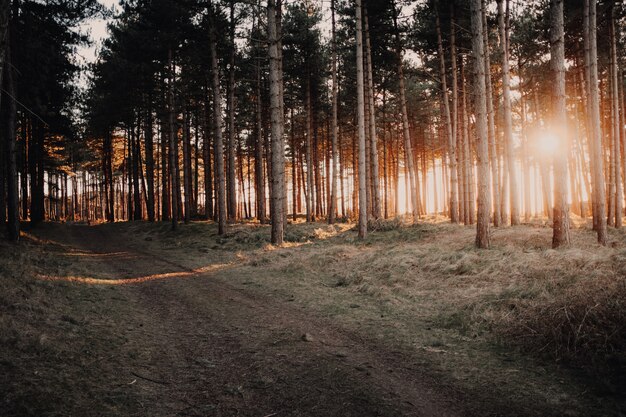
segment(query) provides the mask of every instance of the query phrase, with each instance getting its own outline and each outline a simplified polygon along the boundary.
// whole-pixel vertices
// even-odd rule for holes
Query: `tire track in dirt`
[[[233,415],[250,416],[450,416],[473,415],[462,394],[440,384],[411,363],[401,352],[391,352],[368,341],[367,337],[339,328],[327,319],[316,317],[285,302],[233,287],[208,273],[191,277],[166,279],[123,286],[123,293],[134,305],[134,314],[123,324],[128,340],[123,362],[118,365],[127,372],[142,408],[141,415],[152,416],[229,416]],[[64,238],[77,248],[101,254],[127,252],[133,262],[119,263],[102,256],[102,268],[110,274],[123,277],[172,272],[190,272],[176,262],[133,248],[109,231],[100,227],[71,226]]]

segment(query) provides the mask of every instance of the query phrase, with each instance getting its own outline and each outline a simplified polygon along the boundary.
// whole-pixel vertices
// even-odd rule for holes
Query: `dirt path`
[[[318,317],[288,302],[233,287],[219,278],[216,273],[190,271],[172,260],[134,249],[103,228],[74,226],[64,228],[65,234],[59,239],[72,248],[92,255],[98,264],[97,273],[99,278],[123,280],[129,284],[116,286],[131,304],[131,312],[117,325],[127,339],[120,356],[110,361],[120,379],[126,380],[137,400],[137,415],[154,416],[382,416],[439,416],[484,415],[483,411],[473,410],[462,394],[435,381],[401,352],[394,352],[373,344],[367,337],[338,327],[327,319]]]

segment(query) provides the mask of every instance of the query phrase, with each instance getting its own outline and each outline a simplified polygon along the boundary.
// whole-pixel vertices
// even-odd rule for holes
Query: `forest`
[[[613,0],[0,0],[0,341],[0,414],[11,416],[59,415],[234,416],[542,415],[619,416],[626,413],[626,236],[623,226],[626,194],[626,5]],[[107,26],[101,34],[94,21]]]

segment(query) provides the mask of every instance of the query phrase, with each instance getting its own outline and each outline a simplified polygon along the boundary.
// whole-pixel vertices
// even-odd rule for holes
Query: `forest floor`
[[[474,229],[432,221],[413,226],[396,220],[377,223],[365,241],[358,240],[352,225],[289,224],[283,248],[269,245],[269,227],[250,224],[231,225],[226,236],[217,236],[214,223],[196,222],[171,232],[168,224],[124,223],[97,225],[46,224],[24,233],[20,245],[0,245],[0,416],[24,416],[420,416],[597,416],[626,415],[626,401],[612,374],[559,361],[578,347],[573,341],[567,350],[556,342],[554,354],[539,354],[528,346],[542,342],[533,314],[548,315],[561,294],[582,294],[592,299],[598,286],[604,291],[626,276],[626,234],[612,230],[609,248],[596,246],[592,232],[582,227],[573,231],[573,247],[558,251],[550,250],[551,229],[539,224],[494,230],[491,250],[479,251],[473,248]],[[575,332],[580,339],[593,315],[588,308]],[[565,317],[575,317],[576,309],[565,309]]]

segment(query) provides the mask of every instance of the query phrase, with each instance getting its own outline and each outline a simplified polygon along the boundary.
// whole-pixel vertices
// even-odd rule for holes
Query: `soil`
[[[45,234],[59,255],[71,260],[73,273],[45,274],[38,278],[53,285],[68,285],[67,297],[77,310],[62,320],[78,325],[81,346],[71,358],[59,358],[56,363],[43,363],[46,357],[28,359],[28,373],[34,368],[47,368],[50,375],[29,381],[29,396],[39,397],[47,391],[49,400],[38,398],[29,407],[28,400],[8,388],[7,415],[46,415],[231,416],[462,416],[561,415],[571,413],[561,407],[529,401],[528,395],[518,398],[505,398],[496,390],[470,389],[436,370],[421,351],[373,336],[368,322],[350,323],[335,319],[317,309],[247,280],[233,278],[233,274],[250,274],[250,263],[235,251],[207,250],[202,267],[189,266],[185,253],[156,250],[151,238],[140,244],[114,227],[67,225],[57,227]],[[52,388],[41,389],[36,386],[54,381],[54,374],[63,374],[65,396]],[[72,299],[75,286],[80,287],[84,303]],[[357,310],[362,302],[357,299],[348,308]],[[15,368],[5,363],[5,369],[16,375]],[[438,354],[433,345],[428,352]],[[254,264],[257,272],[265,267]]]

